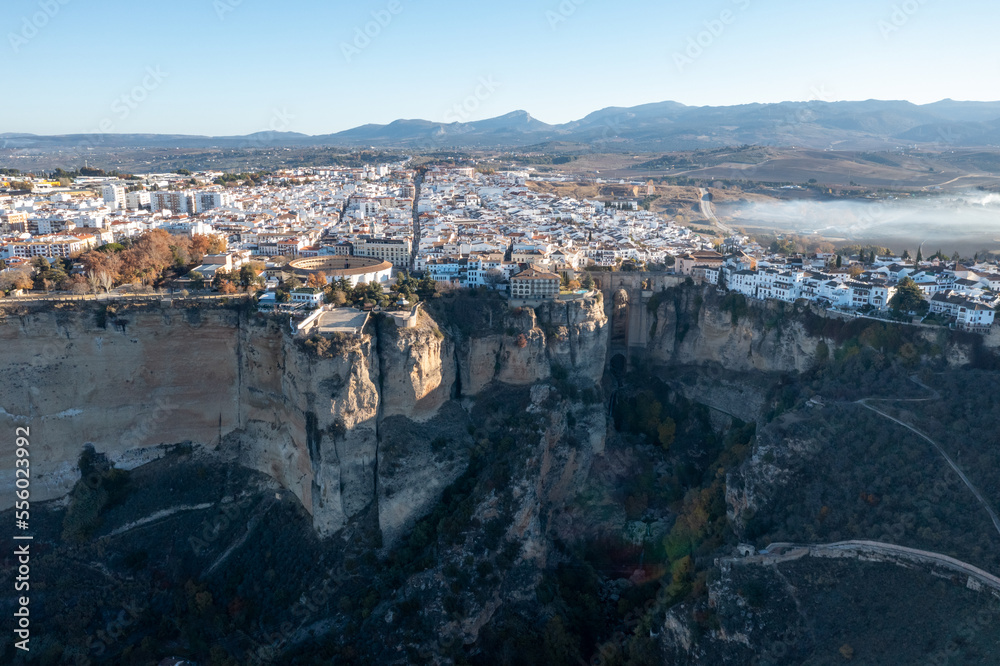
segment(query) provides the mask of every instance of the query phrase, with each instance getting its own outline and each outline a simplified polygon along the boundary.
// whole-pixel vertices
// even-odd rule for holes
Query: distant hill
[[[693,107],[670,101],[627,108],[611,107],[596,111],[579,120],[557,125],[546,124],[522,110],[480,121],[443,123],[417,119],[397,120],[386,125],[370,124],[333,134],[313,136],[287,132],[261,132],[245,136],[208,137],[204,136],[141,134],[39,136],[28,134],[0,134],[4,147],[62,149],[82,146],[136,148],[140,147],[229,148],[326,146],[399,148],[420,150],[558,145],[604,150],[643,151],[686,150],[745,144],[849,150],[882,149],[911,144],[931,144],[946,147],[984,147],[1000,145],[1000,102],[965,102],[945,100],[923,106],[903,101],[870,100],[854,102],[791,102],[715,107]]]

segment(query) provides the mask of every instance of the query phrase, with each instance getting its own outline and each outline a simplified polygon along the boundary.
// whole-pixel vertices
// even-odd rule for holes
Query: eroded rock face
[[[535,308],[524,308],[514,312],[507,333],[473,336],[461,342],[458,349],[463,394],[476,395],[493,381],[516,385],[529,385],[550,378],[553,367],[558,367],[575,377],[597,383],[603,375],[608,345],[608,321],[599,298],[574,301],[554,301],[541,304]]]
[[[586,299],[579,301],[549,303],[541,311],[541,316],[553,333],[548,340],[548,354],[551,362],[569,370],[578,377],[588,379],[594,383],[600,382],[604,372],[608,346],[609,322],[603,311],[603,302],[599,299]]]
[[[603,370],[606,320],[597,301],[586,303],[554,303],[539,315],[529,309],[513,317],[514,332],[467,339],[456,346],[426,314],[415,329],[397,329],[391,320],[379,322],[360,338],[336,341],[322,355],[289,336],[283,323],[227,309],[143,308],[107,314],[90,309],[49,310],[8,317],[0,329],[4,411],[0,420],[10,433],[20,424],[31,427],[33,452],[33,496],[38,502],[64,496],[78,479],[77,460],[88,442],[120,467],[135,467],[162,455],[168,446],[184,441],[272,477],[299,498],[322,535],[330,535],[375,502],[388,537],[409,525],[433,503],[444,486],[459,475],[465,463],[461,455],[442,462],[439,450],[430,451],[430,437],[423,445],[380,452],[380,425],[388,419],[404,419],[393,427],[405,432],[410,424],[433,420],[453,397],[473,398],[494,381],[517,385],[533,384],[550,376],[553,363],[596,382]],[[406,458],[407,473],[385,474],[386,492],[379,492],[379,465],[399,468],[392,451]],[[9,463],[0,473],[12,483],[13,466]]]
[[[771,502],[775,492],[792,481],[800,468],[820,450],[820,443],[796,426],[793,418],[787,415],[773,422],[759,432],[750,457],[741,468],[730,473],[726,480],[727,517],[737,534],[742,535],[747,526],[747,517],[757,514]]]
[[[222,309],[192,312],[170,309],[104,315],[95,311],[67,309],[7,316],[0,328],[1,425],[12,436],[17,425],[30,427],[32,454],[32,498],[38,502],[66,495],[78,478],[77,461],[84,445],[90,443],[119,467],[131,468],[161,456],[165,445],[191,440],[211,449],[219,444],[219,435],[239,426],[240,381],[236,350],[240,324],[238,313]],[[0,477],[13,488],[13,458],[0,462]],[[5,493],[2,508],[10,508],[14,495]]]
[[[674,292],[670,298],[664,298],[657,308],[653,332],[648,349],[651,360],[661,363],[697,364],[706,362],[719,364],[732,371],[799,372],[805,371],[815,363],[817,350],[820,339],[810,336],[799,321],[787,321],[771,328],[761,322],[768,315],[739,317],[733,323],[733,315],[714,304],[706,306],[703,301],[713,297],[714,287],[703,289],[685,289]]]
[[[240,464],[269,474],[294,493],[313,516],[315,528],[323,535],[332,534],[373,501],[377,449],[379,360],[370,337],[339,342],[329,354],[318,355],[269,324],[264,332],[251,329],[244,344],[253,350],[241,356],[241,427],[226,436],[227,452],[233,452]]]
[[[397,328],[391,321],[382,322],[379,328],[379,350],[382,372],[381,376],[382,418],[400,415],[416,420],[424,420],[435,415],[442,405],[449,399],[454,388],[456,370],[455,363],[454,344],[441,333],[436,324],[425,314],[421,313],[418,327],[414,329]]]
[[[378,457],[377,496],[379,525],[384,546],[389,546],[410,528],[415,521],[432,509],[444,490],[467,469],[473,440],[469,433],[470,417],[456,401],[449,401],[444,404],[436,416],[423,422],[415,422],[402,416],[391,416],[381,421]]]

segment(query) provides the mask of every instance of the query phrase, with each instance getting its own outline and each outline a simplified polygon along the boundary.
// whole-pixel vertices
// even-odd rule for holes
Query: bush
[[[107,466],[102,457],[97,456],[91,447],[87,447],[81,454],[78,463],[82,478],[74,487],[63,523],[62,539],[82,542],[90,537],[101,525],[101,517],[104,511],[122,502],[127,494],[129,477],[129,472]]]

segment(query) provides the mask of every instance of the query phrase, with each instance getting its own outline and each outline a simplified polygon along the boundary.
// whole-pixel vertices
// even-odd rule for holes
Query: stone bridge
[[[665,272],[592,272],[592,276],[603,294],[606,314],[611,324],[611,332],[609,336],[608,364],[612,371],[619,374],[627,371],[634,355],[643,353],[649,341],[651,319],[647,306],[654,293],[683,283],[687,277]]]

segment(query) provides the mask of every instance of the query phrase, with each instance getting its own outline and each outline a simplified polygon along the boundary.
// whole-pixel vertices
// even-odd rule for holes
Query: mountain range
[[[394,148],[428,151],[457,148],[515,148],[570,152],[587,150],[640,152],[645,151],[686,150],[748,144],[846,150],[885,149],[915,144],[948,147],[984,147],[1000,145],[1000,102],[965,102],[946,100],[920,106],[906,101],[790,102],[713,107],[690,106],[670,101],[625,108],[612,106],[565,124],[546,124],[522,110],[480,121],[446,123],[423,120],[397,120],[385,125],[369,124],[333,134],[319,135],[266,131],[243,136],[208,136],[165,134],[79,134],[46,136],[14,133],[0,134],[3,148],[63,150],[88,146],[96,148],[227,148],[240,149],[320,146]]]

